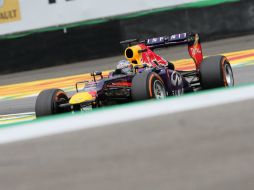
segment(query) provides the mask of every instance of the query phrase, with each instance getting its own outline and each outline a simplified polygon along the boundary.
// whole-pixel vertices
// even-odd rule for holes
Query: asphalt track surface
[[[254,186],[253,178],[254,174],[254,147],[253,100],[226,105],[217,106],[147,119],[99,128],[90,129],[15,143],[0,145],[0,185],[1,189],[9,190],[52,189],[58,190],[81,189],[127,190],[132,189],[144,190],[165,189],[179,190],[183,189],[208,190],[220,189],[225,190],[237,190],[241,189],[252,190]],[[204,49],[206,55],[249,49],[253,49],[254,36],[245,37],[208,43],[204,44]],[[234,69],[237,85],[254,82],[254,66],[240,68]],[[1,107],[15,106],[14,112],[17,109],[31,111],[34,105],[30,105],[34,100],[30,98],[1,103]],[[115,57],[102,60],[93,61],[101,65],[92,69],[101,70],[110,69],[112,62],[116,62],[120,57]],[[61,71],[59,66],[55,71],[52,67],[52,74],[44,71],[37,71],[31,72],[31,80],[44,74],[46,78],[56,77]],[[23,79],[21,74],[13,74],[18,78],[11,78],[1,81],[4,85],[17,80],[24,82],[29,80],[27,73],[23,73]],[[173,49],[178,56],[172,59],[182,58],[181,53],[177,54],[178,49]],[[77,74],[84,71],[74,71],[69,74]],[[63,69],[62,74],[65,75],[67,71]]]
[[[78,74],[89,73],[95,70],[107,70],[114,69],[118,61],[125,58],[122,56],[117,56],[115,57],[107,58],[72,64],[73,65],[66,65],[42,69],[0,76],[0,85],[12,84],[26,82],[43,79],[53,78],[66,76]],[[203,51],[204,55],[214,55],[236,51],[246,50],[254,48],[254,34],[249,36],[232,38],[228,39],[211,42],[203,43]],[[30,98],[26,98],[14,100],[4,101],[0,101],[0,115],[6,114],[10,114],[28,112],[33,112],[36,98],[31,96]],[[235,68],[234,71],[236,85],[239,85],[254,82],[254,78],[253,76],[254,70],[254,66],[247,66],[249,67]],[[176,60],[180,59],[189,58],[186,46],[180,46],[182,47],[164,49],[157,52],[169,60]]]

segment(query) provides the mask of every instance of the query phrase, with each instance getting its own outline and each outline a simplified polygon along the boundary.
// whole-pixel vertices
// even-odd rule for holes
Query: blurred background
[[[1,0],[0,5],[0,38],[1,66],[0,73],[3,74],[65,64],[70,64],[75,62],[112,56],[121,54],[123,50],[119,43],[122,40],[133,38],[143,39],[149,37],[160,36],[184,32],[199,32],[203,41],[212,40],[253,33],[254,29],[254,2],[251,0],[180,0],[175,1],[169,0],[110,0],[104,1],[94,0],[95,1],[86,0]]]

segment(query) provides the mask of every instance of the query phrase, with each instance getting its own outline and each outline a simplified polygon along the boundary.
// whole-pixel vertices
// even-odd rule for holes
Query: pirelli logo
[[[19,4],[19,0],[0,0],[0,24],[3,23],[7,23],[16,21],[21,20],[20,8]]]

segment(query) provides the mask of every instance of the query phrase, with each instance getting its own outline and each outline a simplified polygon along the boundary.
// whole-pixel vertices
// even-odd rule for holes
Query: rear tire
[[[39,117],[51,115],[60,113],[69,112],[70,110],[70,108],[60,108],[59,105],[61,103],[68,103],[68,98],[65,92],[59,89],[48,89],[50,90],[45,90],[41,92],[38,96],[36,100],[35,109],[36,117]]]
[[[200,71],[200,80],[202,89],[211,89],[221,87],[230,87],[234,86],[234,79],[233,72],[231,66],[229,62],[225,56],[215,56],[211,57],[205,58],[201,64]]]
[[[166,97],[166,93],[165,86],[163,81],[159,75],[153,72],[147,72],[145,71],[141,73],[136,75],[135,75],[132,81],[132,85],[131,90],[132,100],[135,101],[150,99],[154,98],[155,99],[165,99]]]

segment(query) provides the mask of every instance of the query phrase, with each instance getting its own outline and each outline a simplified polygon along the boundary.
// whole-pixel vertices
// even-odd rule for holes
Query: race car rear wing
[[[185,44],[192,43],[194,42],[197,34],[189,33],[183,33],[179,34],[174,34],[174,35],[158,37],[154,38],[150,38],[143,41],[143,43],[147,46],[152,49],[159,48],[167,47],[172,46]]]
[[[203,56],[202,49],[200,41],[199,34],[195,33],[180,33],[182,34],[177,34],[166,36],[159,37],[146,39],[147,40],[140,41],[137,39],[132,39],[121,42],[121,44],[128,44],[129,47],[135,44],[141,44],[139,43],[146,45],[149,49],[153,50],[159,48],[164,48],[169,47],[186,44],[188,45],[188,51],[190,56],[194,61],[197,69],[199,69],[201,63],[203,59]],[[145,49],[139,51],[139,53],[145,52],[147,50]]]
[[[137,39],[131,39],[120,42],[120,44],[125,45],[123,44],[128,44],[128,46],[133,46],[131,45],[142,43],[149,47],[149,48],[153,49],[157,48],[161,48],[171,46],[185,44],[190,43],[195,41],[195,36],[199,34],[187,33],[182,33],[180,34],[176,34],[168,36],[164,36],[160,37],[145,39],[147,40],[140,41]]]
[[[196,65],[196,68],[199,69],[200,67],[200,65],[203,59],[203,56],[202,49],[200,41],[199,34],[191,33],[182,33],[180,34],[175,34],[173,35],[160,37],[147,39],[142,42],[143,43],[148,47],[151,49],[161,48],[174,46],[186,44],[188,45],[188,50],[191,57],[194,61]]]

